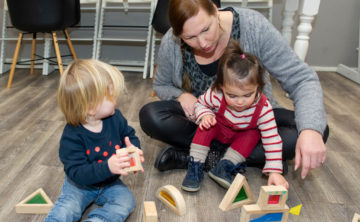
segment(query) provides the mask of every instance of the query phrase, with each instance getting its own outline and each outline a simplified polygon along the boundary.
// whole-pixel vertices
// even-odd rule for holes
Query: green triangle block
[[[245,191],[244,187],[242,187],[236,198],[235,198],[233,202],[235,203],[236,202],[244,200],[248,198],[248,197]]]
[[[47,204],[46,200],[44,198],[41,194],[42,193],[39,193],[36,195],[28,201],[27,200],[26,204]]]

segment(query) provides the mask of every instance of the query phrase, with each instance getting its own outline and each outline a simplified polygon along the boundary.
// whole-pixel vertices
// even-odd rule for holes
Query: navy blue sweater
[[[60,142],[59,156],[64,166],[64,170],[67,176],[74,182],[80,185],[94,185],[96,186],[108,184],[116,180],[119,176],[111,173],[107,161],[111,156],[116,154],[116,148],[125,147],[124,137],[128,136],[132,144],[140,148],[140,144],[139,140],[135,135],[135,130],[127,124],[127,120],[123,116],[119,110],[115,110],[115,114],[103,120],[103,127],[101,132],[95,133],[88,130],[81,125],[76,127],[67,124],[64,129]]]

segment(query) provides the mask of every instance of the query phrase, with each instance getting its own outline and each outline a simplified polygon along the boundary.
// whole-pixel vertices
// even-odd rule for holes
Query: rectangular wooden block
[[[352,222],[359,222],[360,220],[360,215],[356,213],[355,212]]]
[[[130,167],[124,169],[128,172],[137,171],[143,169],[140,159],[139,150],[137,147],[133,146],[132,147],[124,148],[123,148],[116,150],[116,152],[117,154],[126,153],[129,155],[130,159]]]
[[[287,189],[285,187],[281,186],[261,186],[259,197],[257,203],[261,210],[270,210],[283,209],[286,203],[288,195]]]
[[[251,215],[262,214],[279,213],[283,213],[281,220],[281,222],[286,222],[288,218],[289,211],[289,207],[285,204],[283,208],[281,209],[277,209],[273,210],[269,209],[265,210],[261,209],[258,204],[254,204],[250,205],[245,205],[243,206],[241,211],[240,222],[249,222],[250,220]]]
[[[158,216],[156,208],[156,206],[155,202],[151,201],[144,201],[143,221],[144,222],[157,222],[158,220]]]

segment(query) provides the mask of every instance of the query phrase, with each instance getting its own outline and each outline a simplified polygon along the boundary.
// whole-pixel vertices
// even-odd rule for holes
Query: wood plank
[[[42,187],[54,203],[60,193],[64,177],[63,166],[58,157],[59,140],[65,123],[63,115],[57,107],[56,96],[56,90],[59,77],[59,73],[55,72],[47,76],[40,75],[41,70],[35,70],[35,75],[30,76],[28,69],[17,69],[13,81],[12,87],[9,91],[6,87],[8,74],[0,75],[0,196],[0,221],[42,221],[46,215],[19,215],[15,213],[14,206],[31,192]],[[335,73],[325,72],[318,72],[324,92],[324,97],[330,129],[330,135],[326,145],[328,150],[327,160],[322,168],[311,171],[305,180],[300,179],[300,171],[294,172],[294,161],[289,161],[289,173],[285,176],[290,185],[287,204],[290,208],[298,205],[303,204],[300,216],[290,215],[288,221],[302,222],[323,221],[351,221],[355,212],[360,212],[360,148],[358,144],[358,140],[360,133],[360,86]],[[211,180],[206,173],[200,191],[196,193],[183,192],[180,187],[186,172],[185,170],[174,170],[167,172],[160,172],[153,167],[156,156],[160,149],[166,145],[147,136],[141,129],[138,118],[139,111],[143,105],[158,98],[150,96],[152,87],[151,79],[143,80],[141,74],[124,72],[127,90],[119,99],[117,106],[128,120],[129,124],[136,130],[136,134],[140,139],[145,159],[143,165],[145,172],[130,175],[122,178],[125,184],[133,191],[137,205],[134,211],[126,221],[131,222],[140,221],[143,213],[143,201],[155,201],[158,213],[158,221],[195,221],[217,222],[222,221],[239,221],[241,208],[223,212],[218,207],[226,191]],[[170,184],[182,191],[187,207],[187,213],[181,217],[171,211],[155,197],[157,188]],[[261,169],[253,168],[248,168],[245,175],[256,200],[259,195],[260,187],[267,184],[267,178],[261,175]],[[280,104],[291,109],[292,103],[282,90],[279,84],[274,81],[274,92]],[[85,212],[84,220],[89,212],[98,206],[93,206]]]

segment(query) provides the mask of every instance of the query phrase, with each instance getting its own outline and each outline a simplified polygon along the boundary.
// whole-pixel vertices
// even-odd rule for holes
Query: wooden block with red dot
[[[127,148],[123,148],[116,150],[116,153],[119,154],[127,153],[129,155],[130,159],[130,167],[124,169],[128,172],[137,171],[144,169],[143,168],[141,162],[139,153],[139,149],[137,147],[133,146]]]

